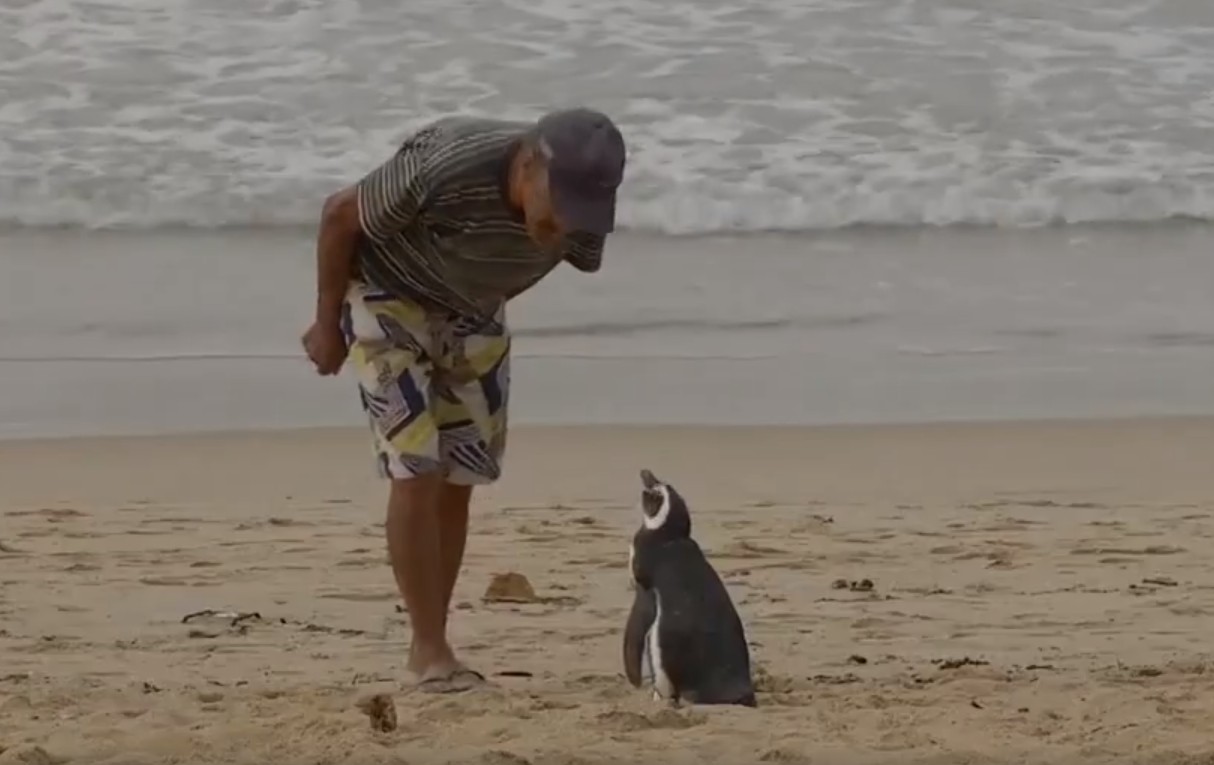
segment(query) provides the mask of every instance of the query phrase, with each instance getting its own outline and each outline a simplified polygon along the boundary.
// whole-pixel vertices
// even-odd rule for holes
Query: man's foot
[[[432,651],[414,644],[408,664],[408,669],[415,679],[415,686],[417,690],[430,693],[454,693],[466,691],[486,683],[484,676],[466,667],[455,658],[448,645],[437,646]]]
[[[420,643],[415,640],[411,645],[406,668],[418,682],[437,677],[446,677],[462,668],[462,664],[456,659],[450,645],[444,641],[431,644]]]

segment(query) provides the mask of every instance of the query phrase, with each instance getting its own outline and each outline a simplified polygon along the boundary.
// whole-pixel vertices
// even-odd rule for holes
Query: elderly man
[[[550,112],[534,123],[462,117],[441,118],[412,134],[385,163],[324,201],[317,250],[318,290],[315,320],[301,341],[320,375],[335,375],[348,358],[357,375],[362,405],[369,418],[380,475],[390,481],[386,526],[387,545],[397,585],[408,607],[412,638],[407,665],[422,689],[444,692],[468,689],[485,678],[459,662],[447,638],[448,613],[465,548],[471,488],[499,479],[507,435],[510,341],[505,315],[505,302],[530,288],[564,260],[587,273],[599,270],[606,235],[614,229],[616,191],[623,178],[626,151],[621,133],[607,116],[587,108]]]

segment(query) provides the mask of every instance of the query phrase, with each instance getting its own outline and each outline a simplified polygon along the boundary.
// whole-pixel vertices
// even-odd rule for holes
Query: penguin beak
[[[646,490],[653,490],[658,486],[660,482],[652,472],[647,469],[640,470],[641,481]]]

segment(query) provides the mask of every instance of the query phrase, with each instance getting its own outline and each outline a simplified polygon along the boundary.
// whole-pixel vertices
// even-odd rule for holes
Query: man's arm
[[[328,197],[323,206],[317,244],[317,293],[316,322],[331,327],[338,327],[350,278],[356,245],[360,231],[356,186],[350,186]]]
[[[407,145],[354,185],[341,190],[326,199],[322,211],[317,244],[317,321],[333,326],[340,322],[341,312],[350,280],[356,247],[360,236],[365,235],[373,240],[382,242],[394,235],[410,223],[427,197],[430,187],[427,167],[419,152]]]
[[[605,242],[605,236],[577,232],[569,235],[570,241],[564,259],[580,271],[588,273],[593,273],[600,270]]]

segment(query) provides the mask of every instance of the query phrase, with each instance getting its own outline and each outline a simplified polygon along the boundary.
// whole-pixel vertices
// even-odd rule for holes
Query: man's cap
[[[537,126],[541,149],[547,158],[549,166],[549,188],[554,209],[568,228],[574,231],[605,235],[614,229],[617,190],[623,178],[626,156],[625,143],[621,132],[606,115],[588,108],[575,108],[548,113],[538,121]]]

